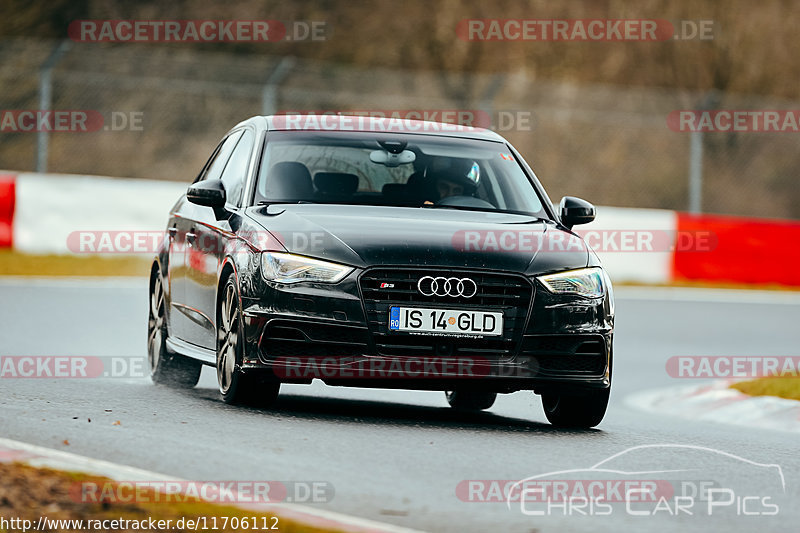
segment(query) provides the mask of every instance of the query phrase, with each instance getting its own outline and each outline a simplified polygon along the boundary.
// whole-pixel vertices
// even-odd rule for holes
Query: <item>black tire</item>
[[[202,363],[178,354],[170,353],[166,348],[167,329],[163,286],[160,271],[156,268],[150,281],[148,324],[148,357],[151,379],[155,384],[168,386],[176,388],[191,388],[198,384],[202,367]]]
[[[549,422],[555,426],[569,428],[582,428],[587,429],[597,426],[603,420],[608,404],[610,392],[610,388],[591,392],[584,395],[566,395],[542,394],[542,401],[545,414]]]
[[[243,359],[243,343],[244,335],[238,291],[234,277],[230,276],[226,282],[220,295],[217,325],[217,360],[216,367],[219,390],[224,402],[230,404],[242,404],[267,407],[274,403],[279,394],[280,382],[263,372],[243,372],[241,368]]]
[[[491,392],[467,390],[447,391],[445,393],[449,405],[455,409],[467,411],[479,411],[491,408],[495,401],[497,396],[497,392]]]

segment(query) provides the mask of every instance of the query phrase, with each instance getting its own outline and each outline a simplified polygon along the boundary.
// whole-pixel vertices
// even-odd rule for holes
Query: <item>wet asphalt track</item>
[[[205,368],[199,387],[186,392],[153,386],[147,378],[69,379],[0,379],[0,436],[195,480],[243,480],[322,481],[334,486],[335,497],[319,507],[428,531],[797,531],[800,520],[800,445],[797,435],[698,422],[688,418],[659,417],[629,408],[623,398],[640,390],[686,384],[666,375],[665,360],[672,355],[798,355],[800,332],[800,295],[750,293],[736,298],[716,291],[618,290],[614,385],[609,413],[596,431],[558,431],[547,424],[538,398],[525,391],[501,397],[489,412],[466,416],[449,410],[442,393],[331,388],[320,384],[284,387],[278,403],[271,411],[227,406],[217,399],[213,370]],[[146,284],[138,280],[65,282],[0,279],[0,355],[75,355],[145,357]],[[630,516],[622,503],[614,504],[609,515],[553,508],[547,516],[526,516],[517,504],[463,502],[455,491],[461,480],[515,480],[552,471],[587,468],[631,446],[678,443],[713,448],[754,462],[780,465],[785,479],[785,494],[776,480],[775,471],[709,452],[676,448],[650,448],[635,458],[619,457],[614,465],[626,471],[683,470],[669,478],[711,482],[733,489],[736,498],[755,495],[759,499],[717,508],[708,517],[707,502],[697,500],[692,515],[674,516],[664,509],[655,516]],[[777,515],[744,517],[744,512],[774,512],[762,498],[778,505]],[[568,479],[563,473],[550,479]]]

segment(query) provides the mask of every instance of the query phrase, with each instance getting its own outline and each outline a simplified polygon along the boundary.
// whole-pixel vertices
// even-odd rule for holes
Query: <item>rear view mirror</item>
[[[405,150],[399,153],[395,153],[384,150],[376,150],[370,153],[370,160],[374,163],[382,164],[387,167],[396,167],[402,164],[408,164],[416,160],[416,155],[413,151]]]
[[[570,229],[575,225],[586,224],[591,222],[595,219],[596,213],[595,207],[590,203],[577,197],[565,196],[560,203],[560,217],[563,225]]]
[[[226,193],[223,183],[219,180],[208,180],[195,183],[189,187],[186,195],[189,202],[199,205],[215,208],[219,208],[224,207],[226,200]]]

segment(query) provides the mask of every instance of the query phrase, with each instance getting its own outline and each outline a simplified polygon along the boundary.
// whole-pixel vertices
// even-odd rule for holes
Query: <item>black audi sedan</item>
[[[571,228],[594,220],[595,208],[584,200],[565,196],[556,210],[531,168],[508,142],[492,131],[442,123],[345,115],[283,115],[251,118],[237,125],[222,139],[192,184],[171,210],[165,237],[151,268],[148,349],[152,379],[157,383],[183,387],[196,386],[202,365],[214,365],[224,402],[268,405],[276,400],[281,383],[309,383],[318,378],[331,385],[444,391],[451,407],[465,410],[489,409],[499,393],[529,390],[541,395],[546,417],[557,426],[591,427],[600,423],[606,411],[611,383],[614,302],[610,280],[593,252]]]

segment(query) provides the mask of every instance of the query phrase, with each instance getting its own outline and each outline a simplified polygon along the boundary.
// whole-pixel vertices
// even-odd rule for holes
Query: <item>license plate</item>
[[[503,314],[499,312],[490,312],[440,309],[392,307],[390,309],[389,330],[400,331],[449,334],[493,336],[498,336],[503,334]]]

